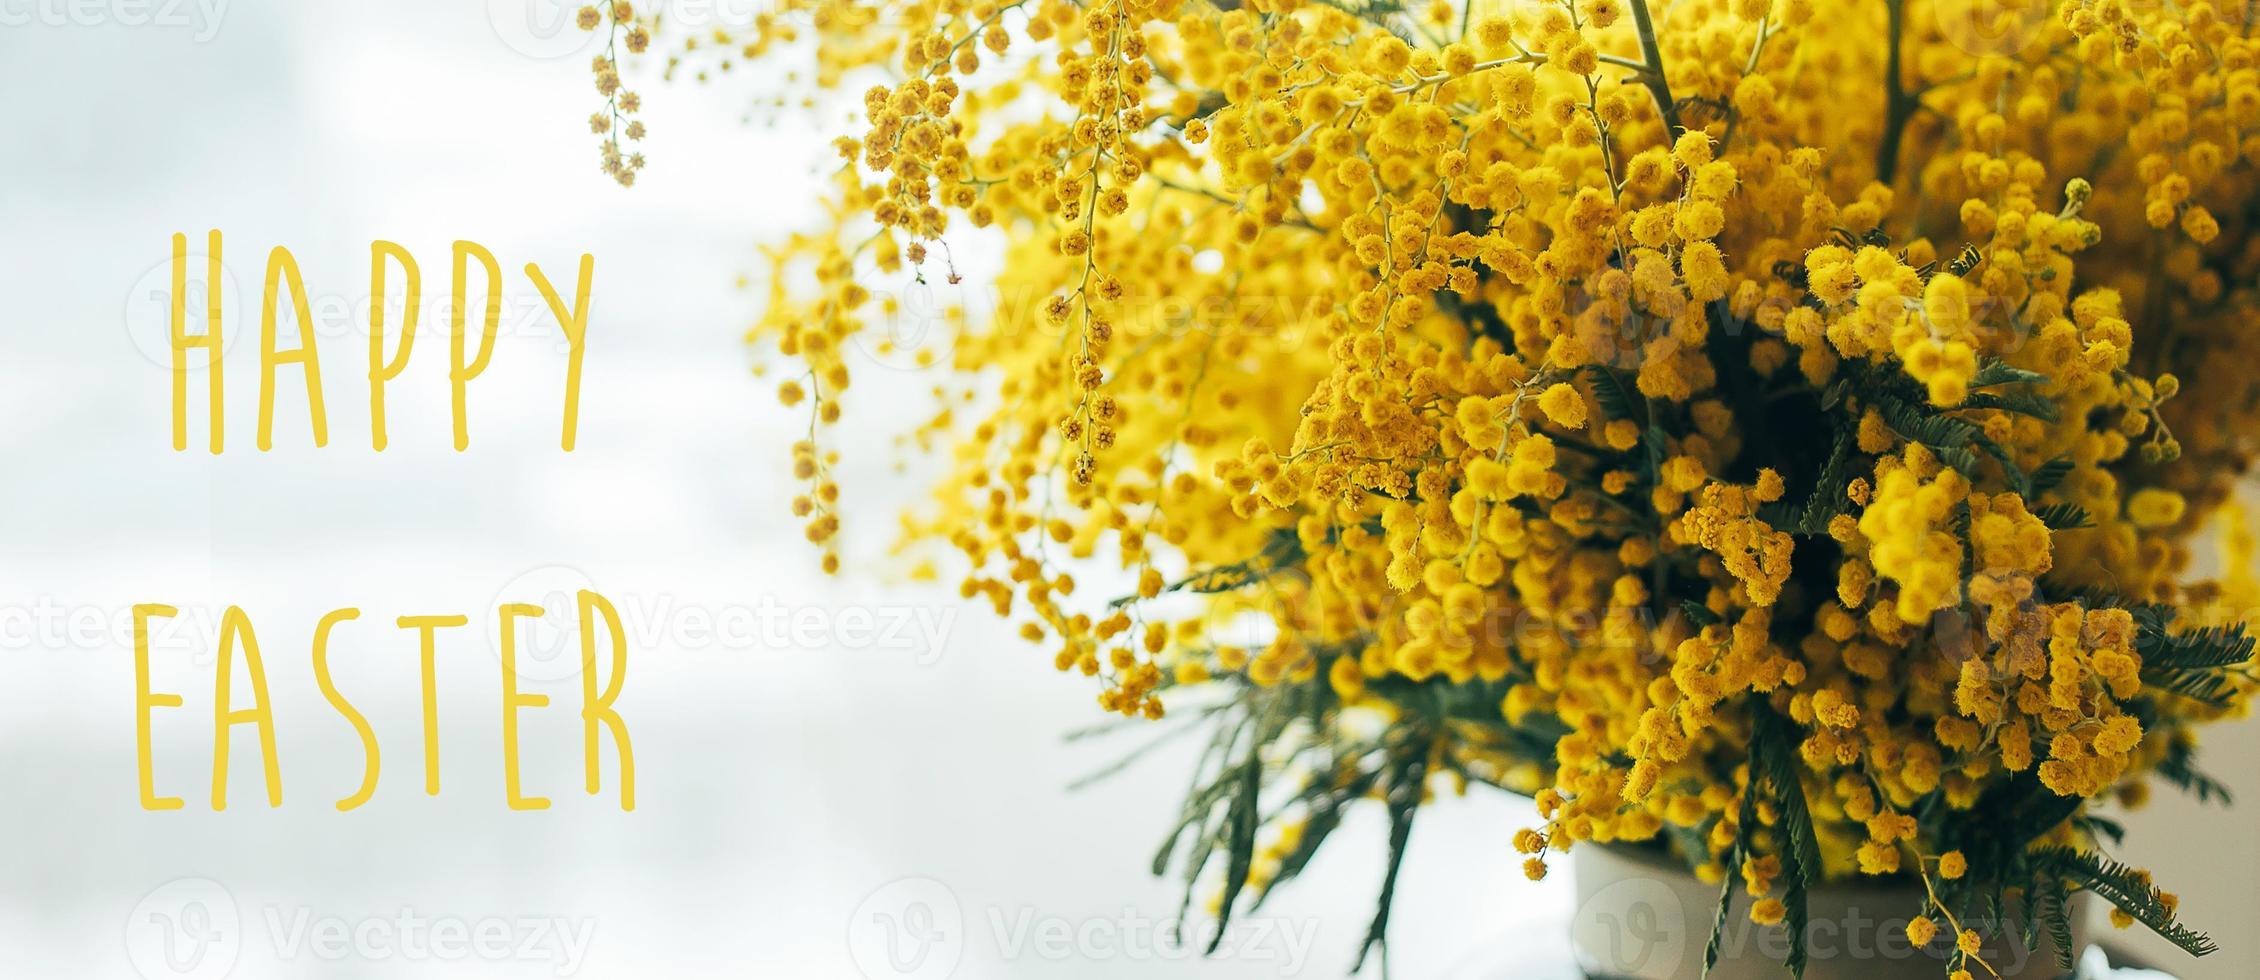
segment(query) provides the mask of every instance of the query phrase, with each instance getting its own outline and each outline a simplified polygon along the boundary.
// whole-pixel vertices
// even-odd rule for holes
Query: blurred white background
[[[811,221],[832,131],[801,115],[749,126],[748,88],[658,83],[654,64],[629,74],[648,106],[650,170],[631,192],[597,172],[587,48],[546,1],[348,3],[0,0],[0,91],[15,93],[0,170],[0,550],[0,977],[927,977],[1210,977],[1341,976],[1352,959],[1381,876],[1385,827],[1365,813],[1215,961],[1156,947],[1179,894],[1144,868],[1182,793],[1189,745],[1074,795],[1063,787],[1129,744],[1066,745],[1060,734],[1099,719],[1088,690],[953,592],[894,581],[877,557],[892,509],[912,497],[879,429],[860,430],[848,466],[851,574],[827,581],[788,514],[787,448],[803,424],[752,377],[738,338],[754,300],[730,288],[760,244]],[[1398,976],[1448,979],[1565,974],[1566,881],[1523,882],[1506,839],[1530,818],[1524,802],[1480,795],[1439,804],[1415,833],[1395,916]],[[503,601],[548,602],[590,585],[619,604],[634,648],[621,708],[635,742],[638,808],[620,812],[607,742],[605,795],[584,796],[572,638],[545,620],[525,672],[553,706],[524,713],[526,792],[553,798],[546,813],[504,808],[493,614]],[[228,452],[170,451],[166,297],[170,236],[226,235]],[[2189,976],[2250,976],[2258,959],[2236,927],[2256,909],[2254,817],[2166,802],[2140,819],[2129,856],[2151,861],[2230,951]],[[291,248],[314,300],[331,446],[313,450],[295,369],[282,375],[273,453],[255,451],[258,293],[269,248]],[[237,728],[228,811],[209,810],[213,625],[230,603],[251,613],[274,701],[285,805],[265,807],[251,728]],[[471,451],[450,450],[443,308],[452,240],[485,244],[505,271],[506,334],[470,395]],[[424,319],[407,374],[388,387],[389,451],[369,451],[366,380],[369,243],[379,237],[408,246],[424,272]],[[156,783],[188,808],[152,814],[137,806],[129,610],[137,602],[170,602],[183,616],[156,646],[153,686],[187,701],[155,715]],[[597,258],[577,452],[556,450],[565,346],[519,269],[534,261],[565,290],[582,251]],[[319,699],[307,647],[316,619],[343,605],[363,610],[331,642],[335,681],[376,727],[384,768],[372,803],[340,814],[362,766],[353,731]],[[424,796],[415,638],[392,620],[431,612],[471,615],[474,627],[443,633],[438,653],[442,794]],[[881,400],[921,395],[929,379],[869,371],[852,396],[863,419],[904,419]],[[2248,727],[2207,752],[2212,769],[2260,790],[2260,748]],[[920,970],[870,960],[890,927],[935,942]]]
[[[583,121],[598,104],[577,30],[553,45],[484,3],[227,3],[217,22],[133,23],[138,6],[0,0],[0,89],[16,96],[0,166],[0,449],[0,658],[0,977],[865,977],[854,956],[888,921],[916,936],[915,903],[958,909],[963,925],[935,949],[921,978],[961,951],[956,977],[1339,976],[1347,970],[1380,880],[1385,826],[1365,813],[1309,877],[1265,908],[1272,931],[1209,963],[1154,947],[1159,922],[1176,916],[1177,886],[1144,871],[1184,787],[1183,749],[1078,794],[1063,788],[1131,743],[1065,745],[1061,734],[1101,719],[1088,688],[953,593],[895,582],[875,556],[909,487],[874,429],[846,475],[859,572],[827,581],[787,511],[789,444],[804,423],[753,377],[739,337],[756,299],[731,288],[760,245],[812,220],[831,134],[801,116],[747,125],[747,89],[659,83],[654,64],[628,78],[645,96],[652,166],[631,192],[606,180]],[[1438,807],[1416,835],[1397,916],[1401,976],[1448,976],[1530,965],[1519,935],[1558,933],[1566,882],[1524,883],[1505,842],[1527,805],[1495,796]],[[502,795],[499,671],[488,624],[501,601],[550,602],[589,583],[620,605],[634,651],[620,707],[635,741],[638,809],[620,812],[607,742],[605,796],[582,794],[578,679],[542,653],[575,649],[545,621],[527,671],[554,706],[523,713],[527,792],[553,798],[548,812],[510,812]],[[196,254],[217,227],[235,295],[226,324],[227,452],[169,449],[169,239],[182,231]],[[285,804],[266,808],[251,728],[237,728],[228,811],[209,810],[213,625],[229,603],[251,614],[274,700]],[[257,310],[267,250],[290,247],[314,301],[331,445],[313,450],[295,368],[280,378],[274,452],[256,452]],[[470,387],[470,452],[450,449],[443,308],[453,239],[486,245],[504,270],[507,321],[489,372]],[[387,389],[390,449],[370,451],[366,375],[369,242],[406,245],[423,271],[424,318],[407,373]],[[188,808],[146,813],[137,806],[129,608],[140,601],[180,606],[179,632],[157,642],[153,686],[187,702],[155,713],[156,783]],[[534,261],[565,291],[584,250],[597,270],[576,452],[556,449],[565,347],[520,269]],[[363,611],[332,638],[335,682],[374,725],[384,764],[374,800],[349,814],[333,807],[358,784],[362,755],[352,730],[319,699],[308,648],[315,620],[343,605]],[[442,794],[424,796],[416,640],[392,620],[432,612],[474,617],[439,640]],[[855,393],[857,414],[889,424],[888,390],[922,396],[927,380],[871,370]],[[865,635],[858,618],[942,627],[940,645]],[[511,942],[441,959],[485,927]],[[589,937],[577,960],[556,939],[555,921]],[[1084,935],[1061,949],[1040,940],[1066,926]]]

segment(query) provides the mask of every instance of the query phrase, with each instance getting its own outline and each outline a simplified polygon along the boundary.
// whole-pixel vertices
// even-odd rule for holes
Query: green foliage
[[[1774,829],[1779,841],[1776,852],[1781,864],[1781,899],[1786,909],[1783,924],[1790,945],[1784,963],[1793,976],[1801,977],[1807,961],[1808,889],[1823,877],[1823,869],[1816,835],[1806,801],[1797,749],[1801,739],[1795,723],[1775,712],[1767,702],[1754,699],[1749,702],[1756,719],[1751,738],[1745,804],[1760,793],[1775,806],[1777,817]],[[1747,836],[1755,832],[1755,819],[1742,824],[1737,850],[1748,850]],[[1716,922],[1706,960],[1714,958],[1724,918]],[[1734,877],[1730,864],[1728,878]]]
[[[1635,419],[1640,413],[1641,400],[1612,369],[1598,364],[1585,366],[1581,371],[1588,379],[1594,396],[1602,411],[1610,420]]]
[[[1237,677],[1220,681],[1228,696],[1209,707],[1171,712],[1194,719],[1187,729],[1208,726],[1211,734],[1178,819],[1151,860],[1151,872],[1160,877],[1176,865],[1183,885],[1180,916],[1190,913],[1195,892],[1205,881],[1222,884],[1219,933],[1244,906],[1259,908],[1272,889],[1301,875],[1353,806],[1380,797],[1390,820],[1389,861],[1373,920],[1359,954],[1359,965],[1376,952],[1387,972],[1387,928],[1407,844],[1429,774],[1442,770],[1487,783],[1454,752],[1437,750],[1448,725],[1467,738],[1485,737],[1466,730],[1481,727],[1501,746],[1524,758],[1549,751],[1566,730],[1551,718],[1522,727],[1506,726],[1497,714],[1506,683],[1457,683],[1376,678],[1371,689],[1406,709],[1399,723],[1369,740],[1347,737],[1332,725],[1341,704],[1325,681],[1264,687]],[[1244,902],[1259,835],[1263,827],[1294,817],[1302,821],[1301,839],[1283,858],[1267,889]],[[1278,775],[1291,769],[1320,774],[1292,787]],[[1340,651],[1317,650],[1323,660]]]
[[[1251,741],[1246,757],[1234,777],[1240,784],[1233,793],[1224,820],[1225,829],[1229,836],[1227,842],[1227,868],[1216,933],[1206,951],[1213,954],[1221,942],[1239,895],[1246,883],[1253,858],[1262,783],[1262,743]]]
[[[2029,384],[2042,383],[2048,380],[2047,375],[2012,366],[1997,358],[1989,358],[1980,367],[1969,383],[1969,387],[1974,390],[1989,388],[2006,384]]]
[[[2177,739],[2170,742],[2166,753],[2153,771],[2162,778],[2193,796],[2201,803],[2217,802],[2225,806],[2233,802],[2230,792],[2224,784],[2194,768],[2194,749],[2188,742]]]
[[[1982,366],[1970,383],[1972,392],[1962,404],[1945,409],[1931,405],[1925,393],[1896,368],[1886,371],[1857,367],[1846,371],[1855,393],[1873,407],[1889,429],[1904,439],[1926,446],[1944,463],[1973,480],[1978,474],[1979,452],[1996,461],[2010,487],[2028,499],[2040,492],[2016,462],[2013,454],[1986,435],[1982,426],[1952,413],[1976,410],[1996,410],[2055,422],[2060,410],[2051,400],[2031,389],[1985,390],[2047,381],[2046,376],[1993,359]],[[2055,486],[2069,470],[2068,460],[2060,470],[2050,474],[2048,486]]]
[[[1936,412],[1923,402],[1904,400],[1896,395],[1879,390],[1870,394],[1870,400],[1887,426],[1904,439],[1922,444],[1943,456],[1950,451],[1965,447],[1982,432],[1977,425],[1959,417]]]
[[[2032,509],[2032,514],[2052,530],[2071,530],[2087,528],[2094,526],[2089,514],[2081,507],[2067,503],[2055,503]]]
[[[2061,847],[2035,849],[2031,856],[2031,862],[2036,872],[2046,878],[2067,880],[2101,897],[2191,955],[2204,956],[2216,951],[2218,945],[2207,936],[2181,925],[2160,891],[2142,872],[2105,857]]]
[[[1369,954],[1377,948],[1381,951],[1384,977],[1388,972],[1387,947],[1387,930],[1404,857],[1416,814],[1420,805],[1427,768],[1425,750],[1392,755],[1390,766],[1394,768],[1386,801],[1390,825],[1387,865],[1375,915],[1361,944],[1358,958],[1352,969],[1353,973],[1363,968]]]
[[[2074,463],[2069,456],[2060,456],[2036,468],[2027,478],[2027,498],[2051,491],[2073,470]]]
[[[1722,877],[1720,895],[1713,922],[1713,928],[1705,949],[1704,971],[1706,975],[1715,967],[1721,950],[1722,939],[1731,914],[1734,884],[1739,876],[1735,871],[1752,852],[1752,837],[1758,824],[1757,795],[1754,782],[1743,793],[1738,816],[1735,839],[1722,857],[1722,865],[1727,871]],[[1747,768],[1753,782],[1760,769],[1757,742],[1754,738]]]
[[[2256,640],[2242,623],[2177,631],[2173,628],[2177,611],[2165,605],[2129,603],[2111,594],[2089,591],[2080,597],[2089,607],[2124,608],[2132,615],[2136,626],[2134,644],[2143,661],[2142,679],[2152,689],[2225,708],[2233,699],[2235,690],[2230,671],[2252,666]]]
[[[2074,967],[2075,950],[2070,917],[2074,910],[2070,904],[2067,891],[2061,878],[2050,876],[2037,880],[2027,889],[2026,942],[2028,949],[2037,949],[2037,930],[2045,929],[2055,953],[2058,969],[2069,971]]]
[[[1979,392],[1971,395],[1955,410],[1991,409],[2026,415],[2046,421],[2056,421],[2059,417],[2059,410],[2053,402],[2035,392],[2027,391],[2015,391],[2003,393]]]
[[[1260,582],[1279,570],[1294,566],[1307,556],[1293,527],[1274,528],[1258,555],[1241,561],[1201,570],[1163,587],[1162,593],[1183,592],[1207,594],[1235,591]],[[1110,609],[1139,600],[1137,595],[1127,595],[1109,600]]]
[[[1856,435],[1850,425],[1840,425],[1829,456],[1819,473],[1814,488],[1806,500],[1795,526],[1797,533],[1805,535],[1825,535],[1829,522],[1836,516],[1849,511],[1852,505],[1846,491],[1854,475]]]
[[[2212,669],[2246,664],[2253,659],[2255,641],[2242,623],[2205,627],[2177,633],[2171,629],[2176,612],[2168,606],[2146,605],[2130,608],[2138,627],[2135,644],[2147,669],[2182,671]]]

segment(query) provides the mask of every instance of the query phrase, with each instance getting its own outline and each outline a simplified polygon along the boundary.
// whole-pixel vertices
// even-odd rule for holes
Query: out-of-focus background
[[[913,496],[880,429],[851,429],[849,575],[824,579],[789,514],[788,448],[803,424],[752,377],[738,336],[757,299],[732,288],[760,244],[812,221],[833,131],[823,118],[754,108],[748,87],[661,83],[651,63],[627,78],[645,97],[651,165],[631,192],[597,172],[588,39],[548,0],[351,4],[194,0],[0,0],[0,90],[13,94],[0,185],[0,687],[0,977],[408,977],[1319,977],[1345,974],[1373,910],[1386,828],[1359,813],[1313,870],[1202,960],[1174,934],[1179,887],[1144,870],[1182,792],[1190,745],[1074,794],[1064,787],[1134,744],[1067,744],[1060,735],[1099,720],[1088,690],[951,591],[896,580],[880,558],[890,513]],[[1447,979],[1567,974],[1568,882],[1524,882],[1506,839],[1531,819],[1525,802],[1481,795],[1441,801],[1419,824],[1393,917],[1398,976]],[[2139,817],[2125,856],[2150,863],[2229,950],[2187,976],[2251,976],[2260,957],[2235,927],[2258,910],[2254,817],[2167,800]],[[206,231],[222,230],[227,452],[169,449],[170,237],[189,235],[192,310],[201,308]],[[593,586],[621,609],[633,654],[620,708],[634,740],[637,809],[621,813],[609,740],[602,796],[582,793],[576,645],[565,597]],[[259,297],[269,249],[289,247],[310,293],[331,445],[314,450],[295,369],[280,380],[273,452],[255,450]],[[284,805],[266,807],[251,728],[237,727],[227,811],[210,810],[214,637],[227,605],[250,613],[274,705]],[[503,268],[505,323],[488,372],[469,386],[470,451],[451,450],[444,322],[451,241],[486,245]],[[387,388],[390,449],[370,451],[367,381],[370,241],[406,246],[423,272],[422,320],[406,374]],[[524,779],[553,808],[519,813],[504,807],[496,606],[544,603],[522,674],[552,705],[523,713]],[[566,346],[520,269],[534,261],[565,290],[583,251],[597,260],[577,451],[556,449]],[[187,808],[147,813],[137,805],[130,608],[147,601],[181,608],[153,640],[152,687],[186,700],[154,714],[155,783]],[[384,764],[373,801],[340,814],[362,767],[354,733],[320,698],[308,649],[316,619],[346,605],[362,611],[331,638],[335,684],[374,725]],[[433,612],[471,616],[437,647],[441,794],[425,796],[416,641],[393,620]],[[2248,725],[2216,736],[2207,761],[2234,785],[2260,790],[2260,741]],[[930,382],[909,369],[854,390],[861,418],[903,418]],[[684,17],[751,18],[752,1],[681,5]],[[397,269],[387,332],[399,332]]]

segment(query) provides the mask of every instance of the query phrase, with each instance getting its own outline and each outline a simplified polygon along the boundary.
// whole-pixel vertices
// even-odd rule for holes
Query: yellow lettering
[[[455,449],[461,451],[468,447],[466,384],[485,370],[491,357],[501,315],[501,284],[499,267],[491,253],[483,247],[468,241],[456,241],[453,248],[453,274],[450,317],[450,338],[451,350],[450,375]],[[474,256],[478,259],[486,274],[486,299],[481,337],[475,353],[467,361],[465,324],[467,289],[467,261]]]
[[[277,245],[270,253],[265,276],[261,320],[261,379],[257,441],[258,448],[263,452],[271,449],[276,369],[283,364],[294,363],[301,365],[305,382],[314,446],[326,446],[327,430],[316,344],[317,338],[300,272],[294,258],[286,248]],[[294,350],[278,351],[277,291],[286,279],[289,286],[300,346]]]
[[[260,654],[248,617],[240,607],[231,606],[223,613],[216,669],[214,711],[214,758],[211,807],[216,811],[225,810],[232,726],[247,723],[255,724],[260,744],[269,807],[277,807],[282,802],[273,718]],[[233,670],[233,653],[239,639],[252,691],[253,707],[232,711],[230,694]]]
[[[624,721],[613,706],[623,687],[626,668],[626,645],[624,628],[613,604],[593,591],[583,590],[578,594],[580,623],[586,789],[592,796],[600,791],[599,737],[600,725],[609,729],[618,749],[621,784],[621,806],[624,811],[634,810],[634,767],[632,746]],[[601,696],[597,690],[595,617],[602,613],[612,649],[612,670]]]
[[[148,603],[132,607],[136,705],[136,742],[140,803],[145,810],[177,810],[183,807],[183,800],[177,797],[160,797],[155,794],[153,765],[151,709],[158,707],[180,707],[184,701],[177,693],[154,693],[150,690],[149,637],[149,620],[154,617],[167,618],[177,615],[177,608],[164,604]],[[176,297],[179,291],[176,277]]]
[[[339,693],[329,672],[327,643],[330,630],[338,623],[359,618],[359,609],[343,608],[328,613],[317,624],[312,644],[312,659],[317,684],[323,696],[354,729],[362,744],[364,753],[364,772],[361,784],[355,793],[335,804],[340,811],[349,811],[365,803],[373,794],[378,778],[380,762],[378,744],[367,719]]]
[[[420,272],[412,256],[398,244],[380,240],[371,244],[371,287],[369,363],[372,445],[375,451],[383,451],[388,444],[384,403],[384,386],[404,370],[414,342],[420,303]],[[388,361],[384,336],[384,310],[386,261],[388,257],[398,261],[403,268],[405,301],[398,352]]]

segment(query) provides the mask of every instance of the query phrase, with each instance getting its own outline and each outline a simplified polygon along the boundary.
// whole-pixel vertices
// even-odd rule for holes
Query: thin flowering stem
[[[1887,15],[1887,51],[1884,79],[1885,102],[1882,135],[1875,157],[1876,181],[1888,186],[1894,182],[1900,158],[1902,142],[1909,119],[1921,103],[1920,95],[1906,90],[1902,62],[1905,0],[1885,0]]]
[[[1676,103],[1669,87],[1656,37],[1655,28],[1645,0],[1629,0],[1645,69],[1641,78],[1652,94],[1668,134],[1682,130]]]

